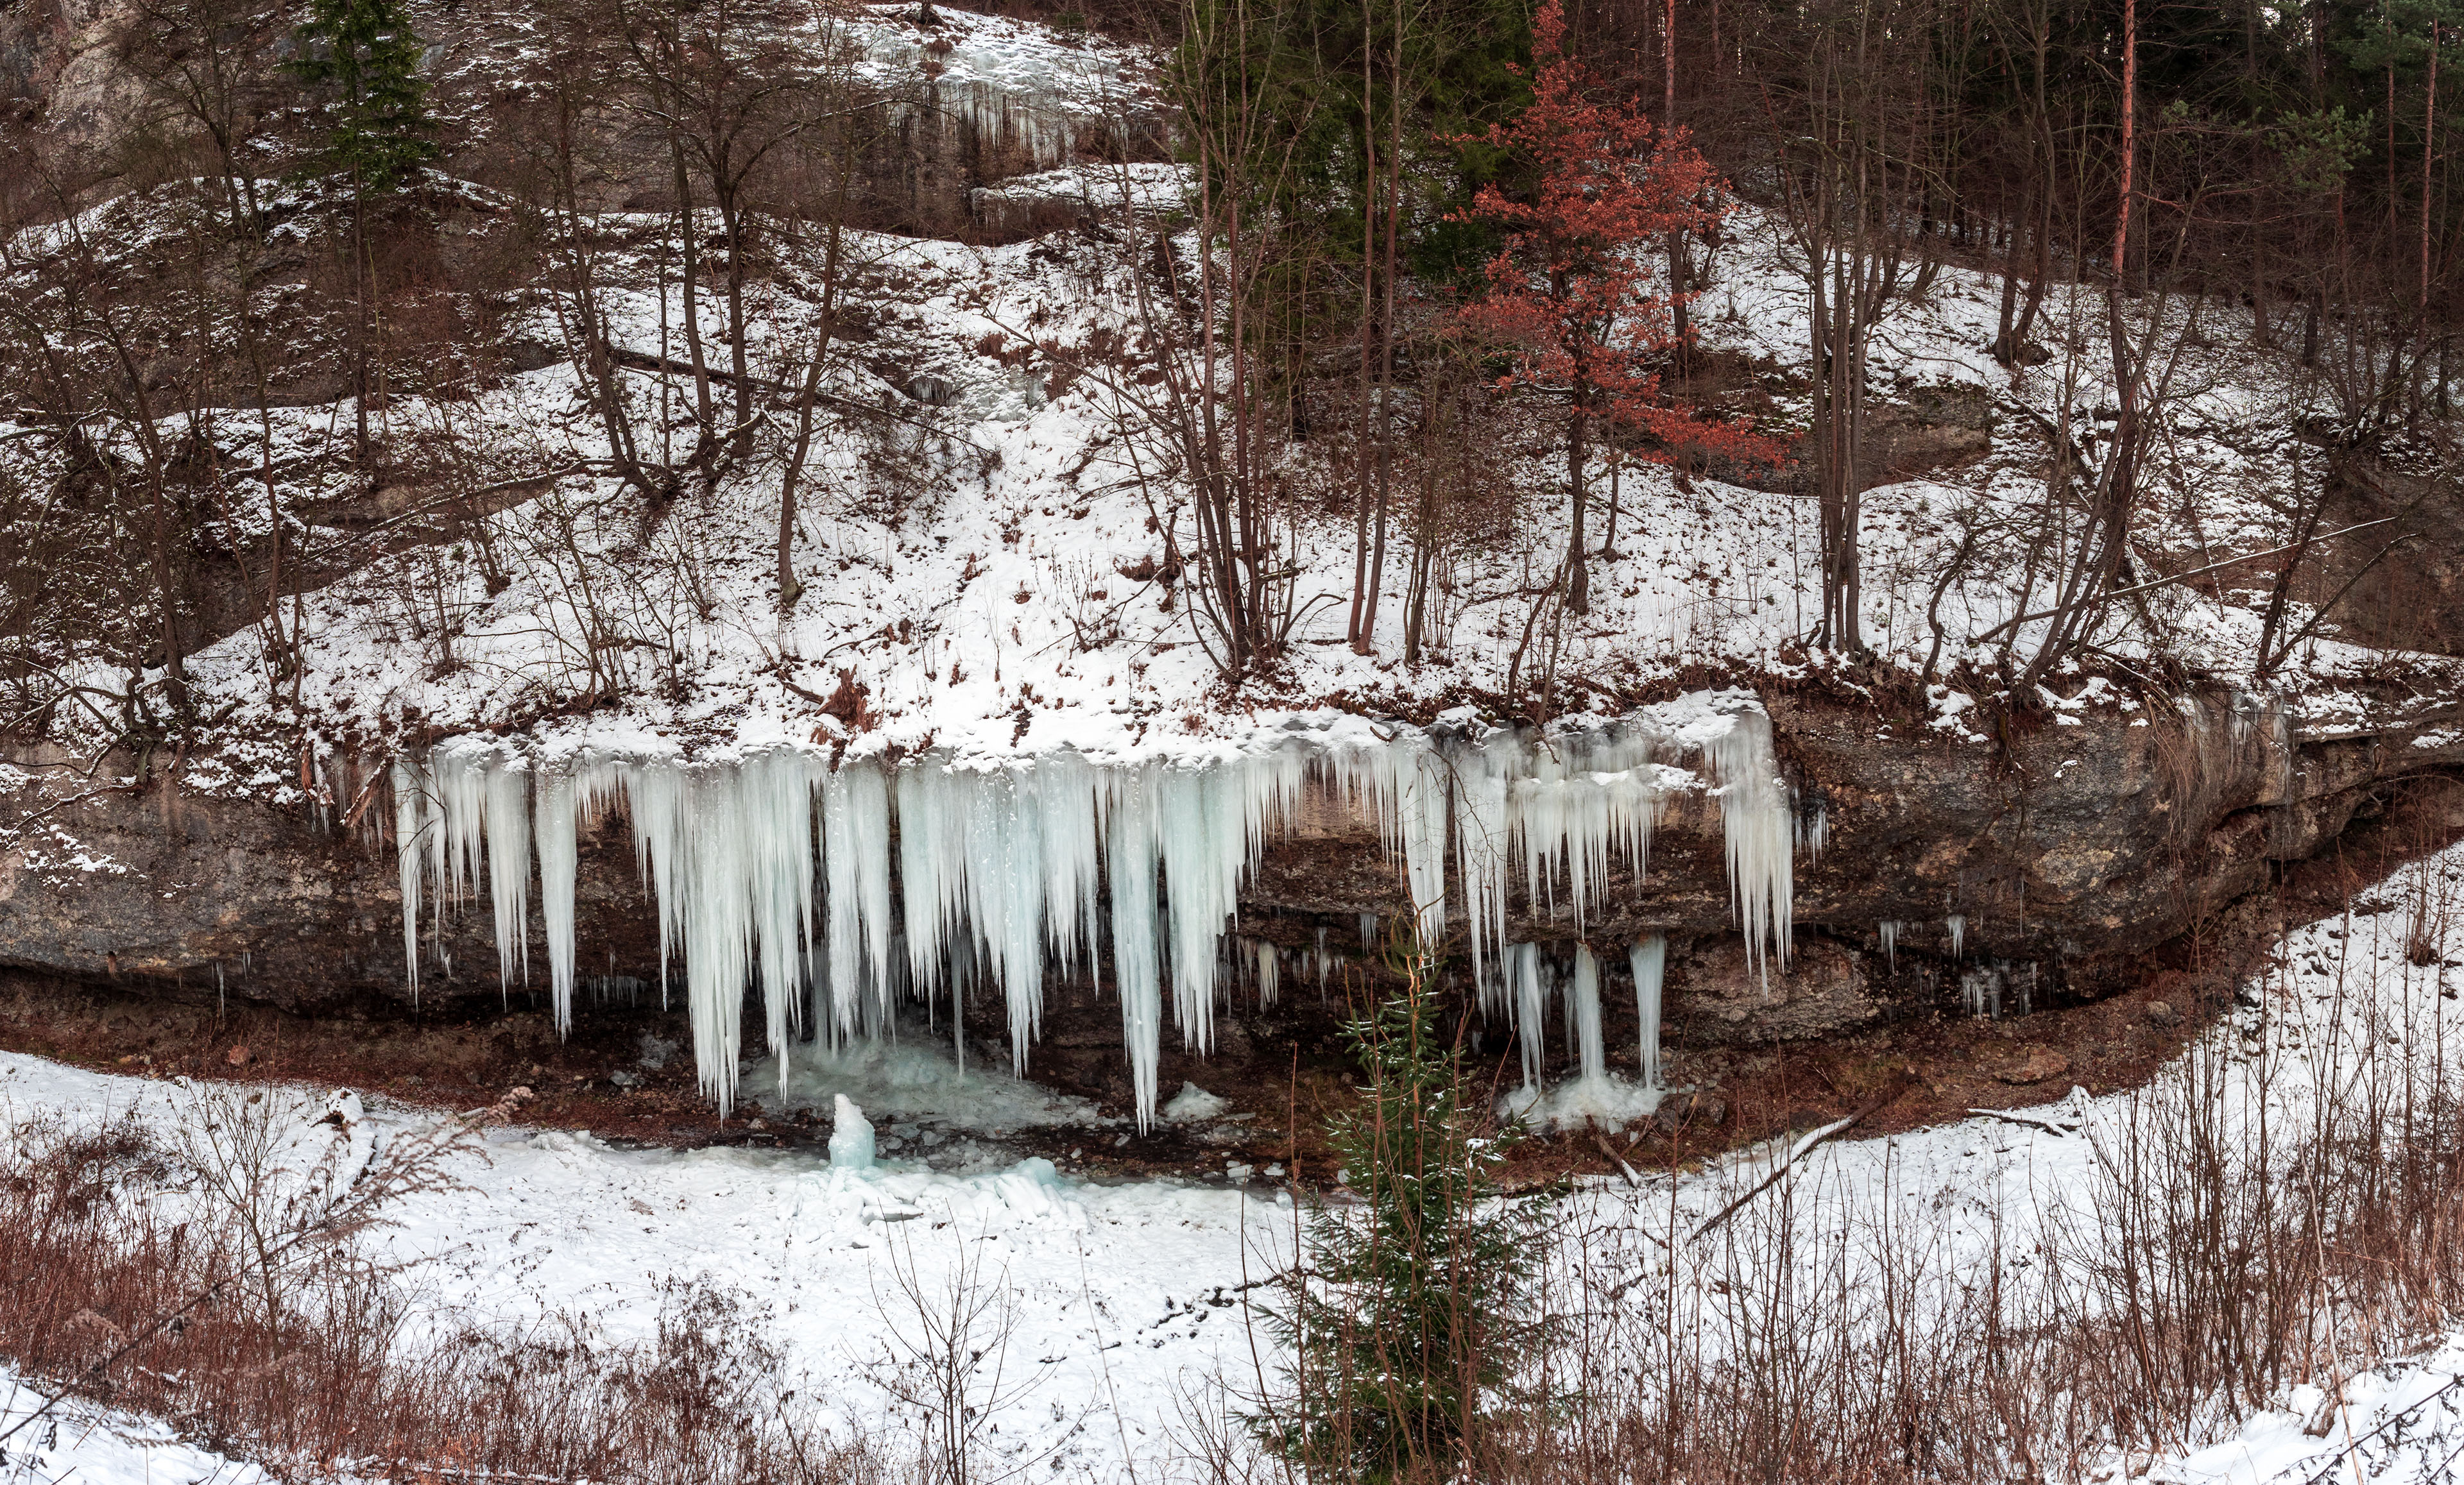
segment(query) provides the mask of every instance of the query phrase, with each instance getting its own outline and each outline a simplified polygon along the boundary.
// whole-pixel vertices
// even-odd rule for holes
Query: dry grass
[[[1810,1166],[1699,1237],[1679,1211],[1611,1212],[1575,1236],[1544,1301],[1562,1323],[1551,1347],[1529,1361],[1540,1401],[1468,1427],[1469,1456],[1426,1477],[1552,1485],[1607,1480],[1752,1485],[2076,1480],[2126,1457],[2143,1463],[2223,1435],[2302,1383],[2335,1395],[2356,1372],[2416,1353],[2464,1314],[2464,1066],[2426,992],[2459,908],[2457,883],[2430,869],[2387,906],[2394,955],[2356,971],[2300,1027],[2301,1059],[2288,1054],[2293,965],[2264,993],[2285,1023],[2255,1036],[2260,1013],[2253,1006],[2063,1145],[2082,1158],[2055,1179],[2022,1171],[1997,1207],[1988,1182],[1970,1201],[1877,1199],[1872,1177]],[[1188,1425],[1185,1449],[1217,1479],[1285,1478],[1216,1424]]]
[[[133,1118],[84,1130],[55,1122],[19,1125],[0,1178],[0,1353],[37,1383],[167,1419],[200,1442],[297,1477],[339,1470],[420,1481],[492,1476],[684,1485],[863,1485],[891,1477],[866,1441],[828,1435],[787,1381],[759,1317],[735,1295],[678,1283],[666,1295],[654,1341],[617,1345],[569,1316],[520,1335],[473,1328],[417,1310],[408,1275],[362,1257],[351,1234],[382,1222],[381,1199],[441,1180],[438,1147],[346,1171],[351,1192],[377,1186],[378,1204],[307,1200],[250,1153],[259,1107],[236,1090],[219,1099],[229,1116],[221,1141],[161,1142]],[[277,1251],[264,1262],[246,1233],[251,1220],[216,1190],[243,1190]]]

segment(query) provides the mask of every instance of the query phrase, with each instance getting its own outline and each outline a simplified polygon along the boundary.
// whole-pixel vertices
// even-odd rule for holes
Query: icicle
[[[1445,759],[1419,735],[1408,733],[1373,747],[1353,745],[1342,754],[1339,775],[1348,792],[1368,801],[1379,822],[1382,845],[1404,862],[1406,888],[1420,943],[1433,947],[1442,938],[1445,917],[1444,850],[1447,826]],[[1375,949],[1376,914],[1363,914],[1364,949]]]
[[[1811,860],[1818,862],[1820,854],[1827,842],[1827,803],[1817,799],[1811,817],[1795,816],[1797,848],[1807,854]]]
[[[1965,915],[1953,914],[1947,917],[1945,921],[1951,955],[1954,960],[1961,958],[1964,952]]]
[[[1380,920],[1378,914],[1372,912],[1362,912],[1357,915],[1359,934],[1364,954],[1374,954],[1376,950]]]
[[[1525,1087],[1538,1089],[1545,1066],[1545,1008],[1546,991],[1538,947],[1529,943],[1508,946],[1504,954],[1513,1000],[1515,1028],[1518,1035]]]
[[[542,775],[539,784],[534,830],[539,865],[542,914],[550,967],[553,1026],[561,1038],[570,1033],[575,952],[575,895],[578,872],[578,817],[575,780],[569,773],[559,771]]]
[[[432,874],[445,900],[458,903],[467,896],[478,881],[488,780],[487,769],[494,746],[463,739],[440,747],[431,754],[430,769],[436,795],[439,827],[432,838]]]
[[[848,765],[830,775],[824,785],[822,815],[827,899],[827,975],[833,1040],[843,1040],[856,1034],[863,1006],[869,1002],[887,1011],[890,994],[891,920],[889,879],[889,787],[882,771],[869,765]]]
[[[527,984],[528,949],[527,927],[531,867],[531,820],[528,797],[529,769],[493,759],[484,775],[487,866],[500,963],[500,991],[508,990],[517,969]]]
[[[1630,947],[1630,964],[1636,987],[1639,1023],[1639,1080],[1645,1088],[1661,1087],[1661,1028],[1666,940],[1664,935],[1655,934]]]
[[[1507,847],[1511,833],[1508,797],[1510,776],[1519,769],[1521,745],[1511,732],[1501,730],[1482,745],[1467,745],[1454,751],[1454,824],[1458,871],[1462,879],[1474,979],[1483,989],[1484,1011],[1487,1010],[1487,987],[1494,981],[1485,960],[1492,951],[1503,959],[1507,916]]]
[[[1749,964],[1767,969],[1766,952],[1774,952],[1784,969],[1793,929],[1793,863],[1790,851],[1792,819],[1787,788],[1778,776],[1769,715],[1759,710],[1732,712],[1728,729],[1705,744],[1719,784],[1729,883],[1735,913],[1745,937]]]
[[[400,890],[407,989],[413,1005],[418,1005],[420,988],[418,925],[423,887],[428,872],[424,857],[429,846],[422,838],[429,829],[429,795],[424,770],[398,758],[391,764],[390,778],[395,813],[395,844]]]
[[[965,781],[959,808],[965,822],[965,898],[972,926],[988,957],[990,971],[1004,996],[1014,1073],[1024,1076],[1030,1045],[1040,1031],[1043,1007],[1043,956],[1046,935],[1045,819],[1028,773],[985,773],[952,776]]]
[[[1238,885],[1256,862],[1269,824],[1287,818],[1298,802],[1306,776],[1305,756],[1281,748],[1271,753],[1246,755],[1207,769],[1158,767],[1148,772],[1168,901],[1167,931],[1172,947],[1174,1010],[1187,1046],[1202,1055],[1212,1049],[1217,942],[1238,906]]]
[[[1133,1071],[1134,1117],[1139,1133],[1144,1134],[1155,1119],[1161,1015],[1161,970],[1156,921],[1156,833],[1153,766],[1142,766],[1114,774],[1107,819],[1114,976],[1122,1009],[1125,1047]]]
[[[1900,926],[1897,920],[1882,920],[1878,923],[1878,932],[1880,943],[1886,956],[1886,965],[1892,972],[1896,972],[1896,942]]]
[[[1083,953],[1091,974],[1096,958],[1101,910],[1099,852],[1102,834],[1102,797],[1093,769],[1074,754],[1059,753],[1038,760],[1033,771],[1033,797],[1043,823],[1045,931],[1065,975],[1073,972]]]
[[[1588,944],[1576,946],[1573,982],[1575,1034],[1582,1078],[1588,1081],[1603,1081],[1606,1071],[1599,994],[1599,965]]]
[[[808,1010],[831,1041],[888,1031],[898,995],[915,994],[937,1024],[941,999],[999,986],[1019,1066],[1040,1032],[1047,955],[1065,974],[1098,962],[1109,894],[1114,972],[1141,1123],[1154,1114],[1165,980],[1187,1046],[1206,1051],[1225,971],[1255,982],[1262,1004],[1280,997],[1284,962],[1270,944],[1225,941],[1267,832],[1291,816],[1312,769],[1375,808],[1383,842],[1399,862],[1424,941],[1445,929],[1445,835],[1453,830],[1484,1015],[1503,1015],[1522,1035],[1529,1080],[1544,1071],[1547,996],[1556,972],[1530,945],[1504,953],[1508,864],[1519,852],[1522,885],[1543,911],[1563,894],[1578,928],[1600,906],[1617,852],[1639,880],[1663,791],[1703,787],[1695,774],[1653,760],[1662,746],[1701,747],[1720,791],[1735,909],[1756,955],[1787,949],[1793,810],[1771,756],[1769,717],[1755,710],[1713,715],[1693,704],[1674,731],[1647,716],[1531,743],[1502,730],[1478,742],[1409,732],[1378,741],[1292,738],[1212,763],[1097,767],[1069,753],[979,768],[930,757],[891,772],[861,762],[828,774],[815,753],[781,748],[723,766],[688,767],[671,756],[581,768],[562,762],[536,769],[490,740],[441,745],[396,806],[407,917],[474,887],[484,846],[506,978],[526,948],[530,852],[537,842],[556,1019],[570,1026],[580,834],[601,797],[621,786],[633,820],[637,865],[658,914],[662,991],[682,971],[703,1084],[725,1108],[735,1095],[744,995],[761,987],[766,1038],[782,1062]],[[1559,1003],[1577,1044],[1597,1014],[1595,960]],[[1335,957],[1322,937],[1312,964],[1325,996]],[[1362,914],[1363,950],[1378,947],[1378,916]]]

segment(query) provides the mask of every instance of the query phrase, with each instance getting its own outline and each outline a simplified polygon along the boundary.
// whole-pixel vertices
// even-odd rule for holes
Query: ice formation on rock
[[[1900,926],[1898,920],[1881,920],[1878,924],[1878,935],[1880,944],[1886,956],[1886,965],[1894,973],[1896,970],[1896,942]]]
[[[1951,957],[1956,960],[1963,956],[1964,948],[1965,919],[1962,914],[1951,914],[1946,918],[1945,923]]]
[[[903,997],[941,1013],[979,988],[1002,996],[1018,1071],[1041,1029],[1046,971],[1094,972],[1106,933],[1140,1125],[1154,1118],[1166,992],[1185,1047],[1209,1051],[1218,999],[1245,978],[1270,1002],[1280,976],[1275,949],[1260,943],[1245,965],[1224,948],[1243,881],[1313,787],[1373,815],[1413,899],[1413,928],[1433,944],[1445,932],[1449,831],[1484,1011],[1504,1015],[1521,1041],[1527,1083],[1544,1070],[1546,999],[1559,980],[1535,945],[1504,942],[1514,884],[1534,919],[1570,916],[1576,929],[1605,906],[1615,860],[1639,887],[1654,821],[1664,803],[1688,792],[1719,801],[1734,910],[1755,958],[1787,951],[1794,808],[1772,754],[1769,719],[1747,696],[1721,692],[1597,726],[1543,734],[1375,727],[1354,718],[1287,730],[1206,758],[1101,763],[1066,752],[982,763],[935,753],[891,767],[783,746],[711,763],[587,750],[534,753],[487,738],[457,738],[392,768],[407,947],[414,993],[419,975],[418,916],[473,896],[484,863],[504,985],[527,972],[533,854],[556,1023],[570,1026],[580,833],[598,813],[621,805],[659,928],[663,998],[671,966],[681,971],[702,1087],[725,1108],[736,1094],[745,994],[760,989],[764,1037],[781,1063],[807,1030],[828,1046],[887,1031]],[[1563,1008],[1588,1071],[1601,1063],[1597,963],[1582,951]],[[1674,761],[1692,753],[1708,764],[1709,780]],[[1380,936],[1375,915],[1363,914],[1364,950]],[[1315,955],[1322,989],[1331,955]]]
[[[1590,1081],[1606,1077],[1606,1066],[1600,1010],[1598,961],[1587,944],[1576,946],[1573,982],[1573,1006],[1581,1077]]]
[[[829,1163],[834,1169],[864,1170],[873,1168],[876,1156],[876,1132],[860,1107],[843,1094],[835,1095],[832,1130],[827,1142]]]
[[[1666,936],[1655,934],[1631,946],[1629,958],[1636,988],[1639,1023],[1639,1082],[1648,1089],[1661,1087],[1661,996],[1666,952]]]

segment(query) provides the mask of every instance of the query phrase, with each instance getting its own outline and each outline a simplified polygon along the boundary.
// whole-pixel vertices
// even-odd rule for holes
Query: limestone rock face
[[[2278,864],[2314,855],[2396,792],[2464,773],[2464,737],[2397,729],[2309,738],[2269,712],[2218,696],[2168,716],[2094,711],[2013,737],[2006,753],[1837,699],[1772,696],[1777,748],[1805,817],[1820,817],[1825,843],[1796,859],[1794,940],[1787,965],[1750,963],[1732,923],[1717,807],[1687,802],[1663,818],[1640,883],[1617,868],[1605,906],[1577,925],[1571,905],[1516,903],[1508,936],[1570,951],[1583,940],[1621,973],[1624,945],[1652,932],[1669,936],[1664,1013],[1671,1038],[1706,1044],[1815,1037],[1938,1008],[2011,1015],[2115,989],[2146,952],[2267,884]],[[283,792],[261,779],[247,797],[203,797],[175,788],[157,762],[112,756],[99,770],[58,753],[24,752],[0,764],[0,965],[71,979],[232,994],[310,1012],[407,994],[395,863],[363,819],[356,826],[265,799]],[[1285,950],[1283,1001],[1316,1004],[1326,963],[1370,961],[1362,917],[1405,911],[1397,872],[1371,820],[1332,795],[1312,799],[1290,834],[1270,843],[1243,893],[1235,962],[1264,947]],[[639,984],[659,980],[658,931],[623,819],[603,819],[582,837],[577,907],[580,974]],[[490,914],[481,901],[421,922],[449,967],[424,975],[423,997],[493,1002],[526,989],[522,969],[501,985]],[[1037,1061],[1116,1060],[1120,1027],[1107,970],[1096,986],[1054,985]],[[1247,981],[1221,1033],[1221,1053],[1238,1056],[1256,999]],[[543,926],[533,908],[529,974],[544,988]],[[1460,910],[1449,913],[1457,960],[1464,959]],[[1610,994],[1612,1027],[1633,1015]]]

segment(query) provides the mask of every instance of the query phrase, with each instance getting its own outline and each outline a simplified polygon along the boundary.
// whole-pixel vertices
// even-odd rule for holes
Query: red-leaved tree
[[[1683,130],[1659,128],[1635,105],[1594,102],[1596,84],[1583,65],[1566,53],[1561,0],[1551,0],[1534,20],[1533,100],[1515,121],[1471,138],[1508,150],[1536,166],[1536,186],[1527,198],[1510,197],[1492,184],[1479,192],[1467,216],[1503,227],[1506,247],[1486,267],[1486,295],[1458,312],[1465,328],[1510,352],[1515,365],[1499,384],[1528,386],[1566,399],[1572,532],[1562,579],[1569,610],[1588,613],[1585,469],[1592,426],[1602,422],[1648,434],[1639,457],[1663,464],[1698,451],[1774,460],[1778,447],[1740,423],[1705,422],[1692,408],[1662,397],[1659,367],[1680,344],[1675,298],[1656,287],[1643,253],[1655,241],[1680,231],[1703,232],[1724,215],[1719,183]]]

